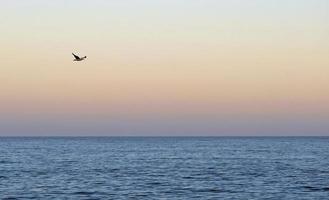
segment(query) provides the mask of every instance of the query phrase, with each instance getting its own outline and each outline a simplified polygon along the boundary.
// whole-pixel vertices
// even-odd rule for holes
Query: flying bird
[[[73,55],[75,59],[72,61],[81,61],[87,58],[87,56],[81,57],[78,56],[73,53],[71,54]]]

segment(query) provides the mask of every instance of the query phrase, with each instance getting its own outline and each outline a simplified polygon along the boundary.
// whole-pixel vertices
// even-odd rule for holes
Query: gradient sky
[[[148,135],[156,136],[195,135],[205,136],[268,135],[274,136],[291,135],[329,135],[329,0],[142,0],[0,0],[0,136],[30,135],[57,136],[91,135],[125,136]],[[74,62],[70,52],[89,56],[85,62]]]

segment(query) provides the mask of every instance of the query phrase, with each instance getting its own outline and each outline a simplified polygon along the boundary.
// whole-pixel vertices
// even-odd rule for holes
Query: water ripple
[[[20,199],[115,199],[121,200],[130,199],[273,199],[328,199],[329,191],[329,138],[147,138],[0,138],[0,190],[1,198],[9,200]]]

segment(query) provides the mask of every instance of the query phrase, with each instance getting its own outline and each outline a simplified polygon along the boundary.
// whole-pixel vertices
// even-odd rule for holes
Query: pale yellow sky
[[[205,126],[206,134],[228,135],[231,129],[225,128],[226,133],[220,133],[222,124],[217,126],[218,121],[209,119],[225,119],[234,124],[234,118],[226,117],[233,115],[239,119],[252,120],[249,130],[258,130],[257,120],[261,121],[264,116],[279,121],[287,121],[281,126],[286,126],[287,131],[295,131],[296,121],[312,121],[305,129],[324,134],[329,132],[329,126],[317,125],[317,121],[323,121],[329,117],[329,22],[329,0],[307,1],[284,0],[218,1],[209,0],[201,1],[166,1],[162,0],[148,1],[78,1],[58,1],[54,2],[35,0],[27,2],[18,0],[10,1],[5,0],[0,3],[0,28],[1,32],[0,45],[0,100],[1,118],[9,120],[11,125],[5,126],[4,131],[20,132],[10,126],[32,125],[36,122],[21,122],[30,116],[37,122],[41,118],[50,118],[56,121],[59,126],[68,122],[61,122],[61,118],[69,116],[81,118],[92,128],[100,117],[106,125],[106,117],[120,118],[122,123],[131,118],[142,118],[147,123],[153,123],[151,119],[159,119],[178,122],[173,131],[178,133],[191,123],[195,117],[210,124]],[[141,125],[137,129],[140,133],[145,129],[155,134],[159,128],[159,135],[164,133],[166,122],[157,122],[158,126],[148,129]],[[77,63],[72,61],[71,52],[89,56],[86,61]],[[61,131],[79,134],[79,130],[84,129],[78,125]],[[112,128],[103,124],[102,134],[107,131],[110,136]],[[272,134],[274,125],[260,130]],[[45,131],[51,132],[56,125],[45,125]],[[242,134],[235,130],[233,125],[232,132]],[[294,122],[289,126],[289,120]]]

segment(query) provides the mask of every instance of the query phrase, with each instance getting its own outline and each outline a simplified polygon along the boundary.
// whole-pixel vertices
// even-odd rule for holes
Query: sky
[[[329,0],[140,0],[5,0],[0,0],[0,136],[322,136],[329,136]],[[89,58],[82,62],[73,62],[72,52]]]

